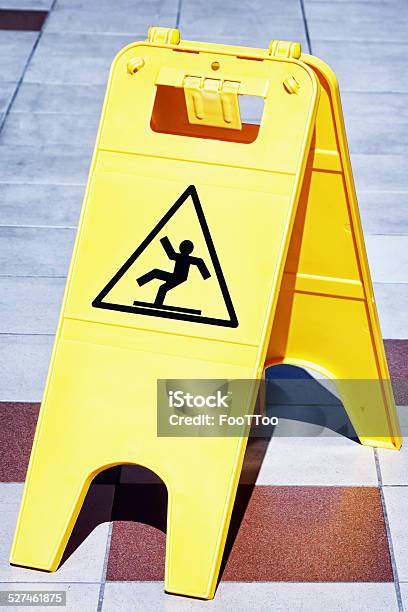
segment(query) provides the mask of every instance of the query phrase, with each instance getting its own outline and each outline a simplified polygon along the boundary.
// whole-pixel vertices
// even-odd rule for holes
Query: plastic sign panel
[[[168,592],[204,598],[213,598],[248,436],[158,436],[157,431],[157,380],[225,380],[222,397],[228,397],[228,381],[253,380],[240,395],[241,407],[251,414],[266,364],[286,362],[313,368],[338,381],[343,403],[362,443],[399,448],[399,432],[374,302],[351,175],[336,82],[328,67],[314,58],[300,54],[300,44],[273,41],[269,50],[180,41],[179,31],[152,27],[147,41],[132,44],[119,53],[112,66],[71,265],[11,555],[12,564],[56,571],[89,486],[96,474],[113,465],[138,464],[153,470],[167,486],[168,500],[165,588]],[[265,104],[260,125],[247,124],[240,115],[239,97],[260,96]],[[339,379],[373,378],[379,386],[371,398],[356,397]]]

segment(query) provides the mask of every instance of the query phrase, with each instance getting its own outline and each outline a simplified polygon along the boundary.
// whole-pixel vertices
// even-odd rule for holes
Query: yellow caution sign
[[[148,40],[123,49],[113,63],[31,459],[11,556],[12,564],[56,571],[88,487],[96,474],[110,466],[132,463],[149,467],[165,482],[169,494],[165,587],[168,592],[205,598],[213,598],[246,444],[246,437],[161,437],[157,435],[157,379],[253,379],[244,403],[250,414],[266,364],[284,362],[306,365],[336,379],[375,379],[379,388],[368,401],[342,386],[344,404],[363,443],[398,448],[401,442],[372,292],[349,163],[335,76],[320,60],[300,54],[300,44],[273,41],[269,50],[264,50],[181,41],[178,30],[151,27]],[[265,101],[261,126],[243,122],[240,112],[239,96],[259,96]],[[371,419],[385,426],[384,436],[366,436]]]

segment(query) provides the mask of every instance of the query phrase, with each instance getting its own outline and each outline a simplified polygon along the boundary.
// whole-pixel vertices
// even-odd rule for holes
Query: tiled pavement
[[[54,333],[109,65],[116,51],[133,40],[144,38],[149,25],[180,26],[183,38],[266,46],[270,38],[295,39],[333,66],[340,80],[352,159],[383,334],[393,379],[408,377],[408,205],[408,82],[405,75],[408,46],[408,0],[375,0],[356,2],[345,0],[260,0],[216,3],[211,0],[0,0],[0,9],[50,10],[41,32],[0,30],[0,141],[0,343],[2,376],[0,382],[0,588],[33,589],[50,582],[53,589],[67,590],[69,610],[193,610],[206,607],[216,610],[397,610],[408,609],[408,535],[405,527],[408,498],[408,451],[395,453],[362,447],[345,438],[275,438],[267,445],[258,439],[249,446],[231,532],[235,535],[214,602],[199,602],[164,594],[162,586],[166,497],[164,487],[143,471],[128,467],[106,473],[91,488],[59,571],[52,575],[7,565],[8,554]],[[406,412],[407,397],[399,396],[401,420],[408,427]]]

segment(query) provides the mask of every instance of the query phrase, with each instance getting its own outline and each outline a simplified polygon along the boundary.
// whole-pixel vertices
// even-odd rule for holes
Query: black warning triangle
[[[177,200],[129,258],[92,302],[93,307],[151,316],[236,328],[239,324],[235,312],[212,239],[195,186],[191,184]],[[133,304],[112,303],[106,300],[108,294],[161,231],[189,197],[191,197],[194,207],[206,244],[228,314],[228,318],[224,319],[203,316],[201,310],[163,305],[163,299],[159,298],[160,289],[156,300],[152,303],[134,301]],[[194,264],[200,266],[203,277],[209,273],[203,261],[199,258],[192,257],[188,259],[197,260]],[[162,238],[162,245],[167,252],[180,256],[181,252],[176,254],[168,240],[165,245]],[[186,253],[193,247],[191,241],[184,241]],[[171,283],[178,282],[167,279],[164,284],[171,288]],[[138,282],[142,284],[150,280],[139,277]],[[176,278],[174,273],[163,273],[169,277]],[[149,277],[147,273],[144,277]]]

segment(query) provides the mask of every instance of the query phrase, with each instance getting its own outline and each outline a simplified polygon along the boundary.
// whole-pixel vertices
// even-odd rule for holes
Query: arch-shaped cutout
[[[359,443],[358,437],[340,397],[335,377],[319,366],[299,361],[291,363],[285,359],[280,363],[276,362],[266,367],[265,378],[265,399],[266,409],[269,416],[276,416],[280,421],[278,428],[274,430],[274,435],[301,437],[307,436],[341,435]]]
[[[112,466],[103,466],[97,470],[89,487],[61,561],[60,566],[64,564],[96,529],[104,529],[103,524],[112,523],[112,531],[107,574],[107,579],[120,580],[163,580],[166,537],[168,494],[167,486],[155,472],[141,465],[119,463]]]

